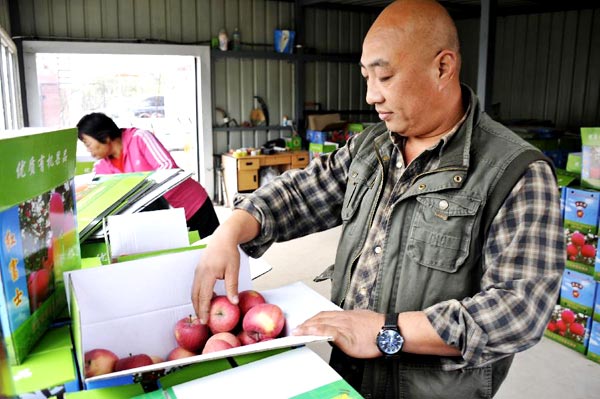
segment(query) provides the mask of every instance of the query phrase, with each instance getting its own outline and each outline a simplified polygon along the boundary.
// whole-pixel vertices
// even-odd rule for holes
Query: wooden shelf
[[[227,51],[223,51],[216,49],[211,49],[211,57],[218,58],[235,58],[258,59],[262,59],[285,60],[292,61],[295,59],[294,54],[280,53],[273,51],[251,50]]]
[[[304,53],[298,54],[279,53],[272,51],[256,50],[224,51],[215,49],[211,49],[211,56],[215,58],[224,58],[265,59],[282,60],[308,62],[326,61],[327,62],[354,62],[358,63],[360,59],[360,53],[346,53],[308,54]]]

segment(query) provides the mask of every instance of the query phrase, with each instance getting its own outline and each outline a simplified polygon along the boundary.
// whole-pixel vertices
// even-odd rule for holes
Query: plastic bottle
[[[238,51],[241,50],[241,35],[239,29],[236,27],[232,35],[232,48],[234,51]]]
[[[219,31],[218,36],[219,46],[220,50],[225,51],[229,50],[228,49],[228,42],[229,40],[227,32],[224,28]]]

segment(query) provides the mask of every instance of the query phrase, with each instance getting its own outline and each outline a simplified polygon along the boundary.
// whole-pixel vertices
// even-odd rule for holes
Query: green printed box
[[[77,232],[74,179],[77,134],[75,128],[56,131],[22,131],[10,132],[0,142],[0,153],[4,154],[0,171],[0,185],[3,189],[0,196],[0,279],[2,289],[0,293],[0,319],[10,363],[19,365],[25,358],[53,321],[67,307],[63,276],[63,272],[80,268],[80,252]]]
[[[581,127],[582,148],[581,177],[582,185],[589,188],[600,189],[600,127]]]

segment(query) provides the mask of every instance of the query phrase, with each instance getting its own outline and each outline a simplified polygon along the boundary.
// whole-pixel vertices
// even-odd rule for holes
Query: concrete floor
[[[495,397],[499,399],[543,398],[548,399],[584,399],[600,397],[600,365],[590,361],[584,356],[568,348],[543,337],[539,344],[528,350],[517,354],[506,380]],[[283,243],[276,243],[264,254],[263,259],[272,266],[272,270],[254,280],[254,287],[259,290],[274,288],[294,282],[301,281],[329,299],[330,284],[326,283],[315,283],[311,279],[334,261],[335,251],[340,232],[339,227],[330,230]],[[329,343],[308,345],[327,361],[329,355]],[[229,208],[216,207],[218,216],[223,219],[230,213]]]

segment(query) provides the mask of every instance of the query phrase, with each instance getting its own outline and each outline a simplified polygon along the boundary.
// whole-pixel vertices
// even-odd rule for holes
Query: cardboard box
[[[579,176],[581,175],[582,167],[582,153],[581,151],[579,152],[573,152],[569,153],[567,158],[566,169],[567,171],[578,175]]]
[[[60,395],[66,392],[76,392],[80,390],[80,383],[75,364],[70,331],[70,326],[65,325],[48,330],[22,364],[13,366],[11,370],[17,395],[22,398],[46,398],[45,391],[53,395]]]
[[[594,302],[593,317],[592,323],[589,336],[588,349],[586,355],[589,359],[597,363],[600,363],[600,284],[596,282],[596,294]]]
[[[576,173],[569,172],[563,169],[555,168],[556,173],[557,177],[557,181],[559,188],[567,187],[570,186],[574,186],[579,180],[579,175],[575,174]]]
[[[341,115],[338,113],[330,113],[332,114],[309,115],[307,116],[308,124],[307,129],[314,131],[324,131],[337,129],[344,126],[347,123],[341,119]]]
[[[598,230],[598,223],[600,212],[600,192],[578,188],[570,187],[566,190],[565,199],[565,226],[573,230],[577,230],[585,234],[590,233],[597,234]]]
[[[56,131],[19,131],[5,134],[5,139],[0,140],[0,152],[3,157],[0,172],[0,185],[3,189],[0,198],[0,320],[11,364],[20,364],[49,327],[54,318],[62,312],[66,306],[63,272],[80,268],[80,254],[76,223],[75,190],[74,181],[77,134],[75,128]]]
[[[593,319],[590,333],[588,345],[588,349],[586,354],[587,358],[597,363],[600,363],[600,322]]]
[[[567,260],[566,264],[567,268],[585,273],[589,275],[594,275],[595,262],[598,239],[598,220],[600,209],[600,193],[584,189],[578,189],[570,187],[565,189],[564,212],[564,219]]]
[[[582,148],[581,177],[582,185],[585,187],[600,189],[600,127],[581,127]]]
[[[200,249],[71,272],[67,274],[70,290],[70,307],[73,323],[73,333],[79,369],[83,371],[83,353],[95,348],[107,348],[120,357],[133,353],[144,353],[165,358],[170,351],[177,346],[173,330],[176,322],[180,319],[194,313],[190,298],[192,278],[196,266],[205,250]],[[322,310],[340,310],[335,305],[301,283],[262,292],[267,301],[279,305],[286,316],[285,337],[231,349],[109,374],[83,380],[85,385],[89,389],[102,385],[130,384],[151,375],[162,376],[178,367],[246,354],[296,346],[311,342],[328,340],[328,337],[306,337],[288,336],[293,328]],[[241,251],[239,291],[251,288],[248,257]],[[223,281],[219,281],[214,290],[219,294],[224,293]]]
[[[585,354],[588,344],[590,333],[593,311],[597,289],[597,285],[591,276],[571,270],[565,270],[562,277],[559,305],[556,306],[546,330],[545,335],[552,339],[581,353]]]
[[[309,157],[311,161],[316,157],[320,156],[322,154],[330,153],[334,151],[338,148],[338,144],[331,142],[326,142],[322,144],[313,143],[309,143]]]
[[[251,364],[235,368],[175,386],[167,390],[165,397],[180,399],[197,399],[200,391],[203,397],[217,398],[231,398],[242,397],[251,398],[268,397],[304,399],[329,398],[345,398],[350,399],[362,397],[334,370],[316,354],[308,348],[304,347],[289,351],[257,361]],[[149,394],[139,398],[149,398],[154,397]]]
[[[306,137],[308,142],[311,143],[322,144],[326,142],[329,138],[329,132],[325,131],[315,130],[308,129],[306,132]]]
[[[5,398],[11,398],[15,396],[15,392],[14,387],[12,380],[12,376],[9,368],[8,359],[5,346],[3,334],[0,328],[0,397]]]
[[[559,304],[573,310],[578,313],[582,313],[588,316],[592,316],[595,303],[597,285],[592,276],[572,270],[567,269],[563,273],[561,284],[560,297]]]

